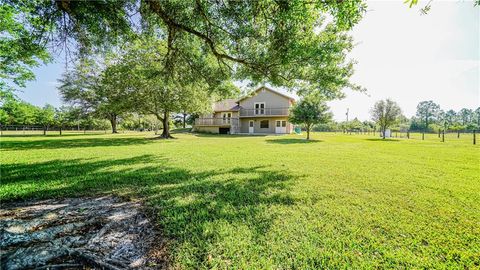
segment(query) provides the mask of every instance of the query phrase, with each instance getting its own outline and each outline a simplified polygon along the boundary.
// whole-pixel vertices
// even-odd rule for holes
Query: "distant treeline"
[[[416,115],[410,118],[401,115],[394,125],[390,129],[393,131],[410,131],[433,132],[438,132],[439,130],[452,131],[463,131],[480,130],[480,107],[475,110],[464,108],[458,111],[450,110],[445,111],[440,108],[440,106],[432,101],[423,101],[418,104]],[[374,121],[361,121],[356,118],[352,119],[354,120],[338,122],[333,121],[329,123],[316,125],[314,130],[319,131],[379,131],[380,129]]]
[[[5,126],[32,126],[43,127],[44,130],[55,129],[68,129],[91,130],[93,129],[98,130],[111,129],[111,122],[103,116],[82,110],[78,107],[68,106],[62,106],[57,108],[48,104],[42,107],[33,105],[16,97],[10,93],[3,93],[0,103],[0,125]],[[127,114],[118,120],[120,128],[128,130],[157,130],[162,128],[161,122],[151,115],[143,115],[133,113]],[[175,115],[171,121],[173,126],[179,127],[183,127],[183,115]],[[186,116],[186,124],[191,124],[191,118]]]

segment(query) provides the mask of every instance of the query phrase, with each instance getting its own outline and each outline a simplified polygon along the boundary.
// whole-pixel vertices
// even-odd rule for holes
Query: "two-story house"
[[[238,99],[229,99],[223,100],[214,104],[212,113],[196,119],[194,126],[194,131],[202,132],[226,134],[280,134],[291,133],[293,130],[293,126],[288,120],[289,108],[294,104],[295,99],[272,89],[265,87],[261,87],[246,97]]]

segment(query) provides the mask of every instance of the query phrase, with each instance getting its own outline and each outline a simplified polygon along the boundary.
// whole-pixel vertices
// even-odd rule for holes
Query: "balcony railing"
[[[289,112],[289,108],[266,108],[246,109],[242,109],[244,108],[240,109],[240,117],[244,117],[263,116],[288,116]]]
[[[195,119],[195,126],[237,126],[238,124],[238,118],[199,118]]]

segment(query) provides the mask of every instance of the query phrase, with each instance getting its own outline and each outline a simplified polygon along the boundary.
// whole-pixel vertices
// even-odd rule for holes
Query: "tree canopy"
[[[304,98],[297,103],[291,108],[289,117],[289,121],[294,124],[298,124],[303,125],[307,133],[307,140],[311,139],[310,138],[310,132],[315,124],[326,123],[331,120],[332,116],[331,113],[328,112],[329,108],[321,97],[317,96],[311,96],[311,95]]]
[[[31,42],[31,54],[34,46],[43,49],[49,46],[66,50],[78,46],[80,55],[121,44],[136,37],[143,32],[155,33],[157,37],[166,43],[164,67],[169,69],[174,68],[178,56],[182,54],[181,45],[195,40],[197,48],[210,55],[225,69],[235,73],[236,79],[247,79],[254,82],[267,81],[275,85],[308,92],[320,88],[328,98],[341,96],[340,90],[345,87],[361,89],[348,81],[353,71],[353,62],[347,59],[346,54],[352,47],[352,41],[345,31],[350,29],[361,19],[366,7],[364,1],[269,1],[265,0],[238,1],[174,0],[164,1],[144,0],[98,1],[70,1],[66,0],[52,1],[7,0],[1,5],[17,16],[10,16],[12,23],[6,26],[10,29],[15,25],[24,25],[25,35]],[[18,58],[13,57],[13,64],[22,60]],[[7,41],[13,40],[7,36]]]
[[[424,101],[420,102],[417,106],[417,112],[416,114],[423,122],[425,126],[425,129],[428,129],[428,126],[438,118],[440,111],[440,106],[431,100],[427,101]]]
[[[374,121],[379,125],[382,132],[382,136],[385,140],[385,133],[388,128],[398,121],[398,120],[401,115],[401,110],[399,106],[395,101],[388,99],[384,100],[377,101],[371,111],[372,119]]]
[[[224,71],[220,65],[211,54],[204,54],[194,38],[176,46],[175,55],[169,55],[168,50],[169,43],[155,38],[146,37],[126,45],[123,49],[125,53],[119,60],[116,66],[121,74],[129,74],[122,78],[122,83],[134,92],[134,108],[137,112],[154,115],[163,123],[163,131],[161,137],[166,138],[170,137],[169,128],[170,114],[176,112],[186,112],[195,113],[207,112],[216,98],[230,95],[237,90],[230,82],[230,73]]]

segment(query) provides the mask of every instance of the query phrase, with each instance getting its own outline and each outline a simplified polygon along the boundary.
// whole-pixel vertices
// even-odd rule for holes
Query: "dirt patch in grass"
[[[165,243],[155,230],[153,225],[144,213],[139,202],[124,201],[112,196],[77,198],[35,201],[18,203],[2,204],[0,211],[0,233],[1,269],[23,269],[27,268],[48,269],[79,269],[90,268],[113,269],[127,269],[131,268],[146,269],[154,269],[165,268],[166,260]]]

